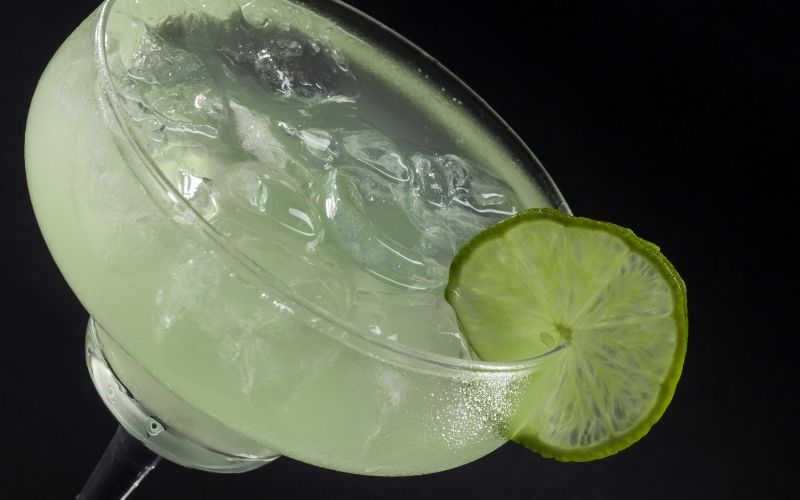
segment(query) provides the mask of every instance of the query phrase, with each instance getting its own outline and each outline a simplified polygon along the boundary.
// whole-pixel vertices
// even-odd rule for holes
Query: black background
[[[798,90],[797,13],[775,2],[598,2],[586,5],[553,1],[521,3],[502,0],[474,4],[452,0],[352,1],[355,5],[411,39],[455,72],[503,116],[542,160],[577,214],[616,222],[659,244],[686,280],[689,292],[690,336],[684,372],[669,410],[643,441],[614,457],[587,464],[562,464],[540,458],[513,444],[457,470],[411,478],[370,478],[329,471],[284,458],[260,470],[237,476],[212,475],[162,463],[132,498],[509,498],[768,498],[791,496],[797,443],[796,391],[797,335],[797,255],[791,244],[797,221],[792,202],[800,188],[792,181],[798,158],[790,154],[799,137],[789,126],[799,118],[789,96]],[[37,230],[24,181],[23,138],[25,115],[39,74],[61,41],[94,7],[96,1],[38,1],[6,4],[1,43],[2,153],[0,192],[4,218],[0,283],[3,343],[0,352],[2,411],[0,490],[5,498],[73,498],[117,425],[92,389],[83,360],[83,334],[87,315],[60,276]]]

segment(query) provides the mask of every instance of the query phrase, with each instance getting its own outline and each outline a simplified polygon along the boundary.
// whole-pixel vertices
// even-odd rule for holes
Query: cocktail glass
[[[175,16],[202,15],[223,19],[238,11],[249,17],[267,15],[324,36],[358,65],[371,68],[377,78],[391,82],[399,100],[424,101],[428,113],[453,126],[482,162],[500,164],[508,183],[529,186],[521,204],[570,210],[545,170],[516,134],[470,89],[426,53],[380,23],[338,1],[175,1],[106,0],[60,47],[40,80],[30,111],[26,137],[26,167],[32,201],[43,235],[62,273],[91,316],[86,335],[86,353],[91,377],[102,399],[122,426],[111,446],[127,449],[136,465],[123,471],[108,451],[88,485],[83,498],[124,496],[155,463],[152,455],[135,450],[139,442],[159,456],[189,467],[216,472],[242,472],[264,465],[282,454],[326,468],[371,475],[413,475],[454,468],[483,456],[504,443],[505,425],[550,353],[522,361],[502,363],[456,358],[412,347],[379,336],[320,305],[312,291],[288,284],[263,258],[215,226],[151,154],[148,134],[164,132],[159,124],[131,114],[123,104],[123,91],[111,68],[116,52],[132,51],[124,34]]]

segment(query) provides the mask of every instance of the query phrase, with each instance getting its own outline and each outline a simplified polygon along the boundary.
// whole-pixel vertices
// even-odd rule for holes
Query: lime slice
[[[546,457],[567,461],[588,461],[614,454],[639,440],[662,415],[672,397],[681,372],[686,348],[688,326],[685,284],[656,246],[639,238],[631,231],[616,225],[567,215],[551,209],[533,209],[514,216],[483,231],[460,250],[452,263],[445,297],[455,310],[463,332],[476,354],[486,361],[521,361],[556,349],[539,360],[538,370],[531,377],[514,418],[508,423],[508,437]]]

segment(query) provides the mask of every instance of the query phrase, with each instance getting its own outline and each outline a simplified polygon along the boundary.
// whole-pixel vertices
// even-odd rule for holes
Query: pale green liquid
[[[286,296],[241,280],[215,253],[191,243],[158,211],[121,164],[118,152],[107,141],[93,95],[95,73],[87,45],[90,32],[88,25],[67,42],[43,78],[31,111],[26,153],[31,194],[40,224],[61,270],[92,315],[109,333],[106,355],[120,379],[167,424],[212,447],[247,453],[247,447],[226,438],[230,430],[247,442],[326,467],[371,474],[417,474],[456,466],[485,454],[504,442],[498,427],[511,412],[522,374],[453,374],[409,367],[354,349],[346,342],[351,333],[322,335],[312,319]],[[306,107],[278,99],[259,101],[245,87],[233,88],[237,104],[228,104],[229,129],[219,128],[217,138],[166,131],[166,143],[156,127],[139,129],[153,157],[184,197],[222,233],[287,287],[372,336],[455,357],[470,357],[448,305],[440,298],[447,253],[440,249],[419,270],[419,277],[398,285],[412,274],[401,268],[397,276],[377,276],[382,260],[366,258],[347,244],[360,238],[350,231],[336,239],[324,215],[325,183],[353,163],[352,159],[320,160],[296,131],[323,130],[316,122],[302,129],[297,118]],[[330,40],[348,58],[360,87],[355,114],[397,145],[401,153],[454,154],[484,168],[514,190],[514,209],[547,205],[544,197],[509,156],[440,89],[431,88],[414,68],[403,67],[308,13],[302,27],[326,26]],[[392,228],[391,240],[428,258],[406,219],[393,215],[394,206],[381,204],[369,211],[378,228]],[[269,122],[250,149],[213,148],[257,116]],[[346,104],[332,103],[330,116],[321,117],[334,140],[344,141],[336,111]],[[276,163],[295,165],[307,172],[296,176],[289,170],[263,169],[272,150]],[[256,153],[265,138],[279,147]],[[454,237],[462,242],[480,229],[475,227]],[[120,47],[131,46],[137,41],[120,39]],[[288,134],[279,122],[285,122],[296,132]],[[313,131],[312,145],[325,136]],[[185,405],[198,410],[198,417],[185,410]],[[226,429],[218,433],[209,418]]]

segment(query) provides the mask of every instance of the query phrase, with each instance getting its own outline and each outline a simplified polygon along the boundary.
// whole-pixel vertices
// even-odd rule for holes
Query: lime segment
[[[463,332],[475,353],[485,361],[519,361],[558,349],[541,360],[512,421],[508,423],[509,438],[545,456],[565,461],[587,461],[614,454],[640,439],[662,415],[674,393],[685,355],[688,328],[685,285],[677,272],[656,246],[635,236],[630,230],[608,223],[567,215],[551,209],[533,209],[514,216],[483,231],[460,250],[451,266],[445,295],[455,311]]]

